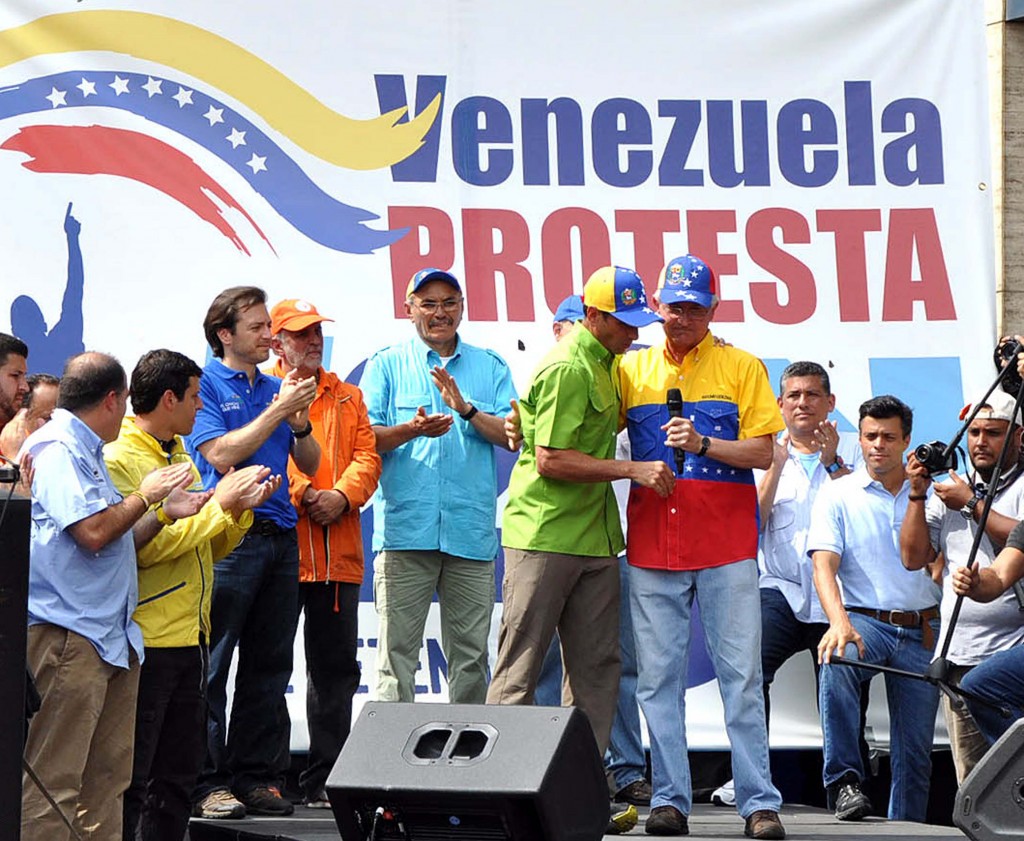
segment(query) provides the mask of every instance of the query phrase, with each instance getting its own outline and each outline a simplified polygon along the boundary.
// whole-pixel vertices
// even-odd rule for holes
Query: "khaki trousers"
[[[986,737],[982,734],[966,706],[958,710],[953,708],[949,698],[944,695],[941,704],[949,736],[953,760],[958,784],[962,784],[964,779],[977,764],[989,749],[990,745]],[[971,667],[961,666],[950,664],[948,678],[956,686]]]
[[[28,662],[42,700],[40,711],[31,719],[24,756],[83,839],[94,841],[122,841],[122,798],[131,781],[136,705],[140,666],[133,652],[129,669],[118,668],[103,661],[88,639],[58,626],[41,624],[28,626]],[[65,841],[71,837],[68,829],[27,774],[23,778],[21,841]]]
[[[593,557],[506,548],[503,590],[503,610],[498,643],[498,656],[486,701],[495,704],[532,704],[543,660],[557,628],[560,638],[565,675],[562,704],[580,707],[590,721],[601,755],[607,750],[617,699],[620,670],[619,628],[620,582],[617,556]]]
[[[488,641],[495,596],[494,563],[458,557],[435,550],[389,551],[377,555],[374,570],[374,600],[379,619],[377,653],[377,700],[411,702],[415,700],[415,678],[428,612],[434,593],[438,594],[442,646],[448,666],[449,701],[453,703],[479,704],[484,702],[487,690]]]

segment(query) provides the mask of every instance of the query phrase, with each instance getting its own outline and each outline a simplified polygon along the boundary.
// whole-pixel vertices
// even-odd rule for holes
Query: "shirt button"
[[[670,511],[671,514],[675,514],[677,513],[677,509],[675,508],[671,508]]]

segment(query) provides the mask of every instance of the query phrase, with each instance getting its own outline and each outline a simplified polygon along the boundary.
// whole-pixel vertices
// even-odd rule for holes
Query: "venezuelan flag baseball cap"
[[[424,268],[415,273],[409,282],[406,293],[406,298],[419,290],[424,285],[432,281],[439,280],[451,285],[456,290],[461,292],[461,287],[457,279],[449,272],[435,268]]]
[[[554,323],[565,321],[576,322],[584,318],[584,310],[582,297],[578,295],[570,295],[563,300],[558,306],[555,312],[553,320]]]
[[[592,306],[599,310],[610,314],[622,322],[635,327],[642,327],[661,320],[657,314],[649,307],[643,283],[638,274],[631,269],[615,266],[608,266],[599,269],[592,274],[584,286],[583,301],[585,306]]]
[[[693,302],[708,309],[713,306],[717,292],[717,280],[711,270],[700,258],[687,254],[670,260],[665,266],[660,276],[657,291],[658,300],[662,303],[669,304]]]

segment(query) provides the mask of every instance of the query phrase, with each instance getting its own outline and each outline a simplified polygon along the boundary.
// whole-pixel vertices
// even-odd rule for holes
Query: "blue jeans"
[[[997,708],[968,699],[968,709],[982,733],[990,742],[994,742],[1019,718],[1024,717],[1024,645],[1019,645],[995,655],[969,671],[960,682],[962,688],[1002,706],[1009,707],[1011,717],[1004,717]]]
[[[632,783],[645,778],[646,770],[646,758],[642,740],[637,691],[637,657],[630,606],[629,567],[624,555],[619,557],[621,586],[620,609],[620,645],[621,673],[616,712],[612,727],[609,748],[605,755],[605,767],[612,775],[616,790],[621,790]]]
[[[541,706],[560,706],[562,701],[562,686],[563,674],[560,642],[557,631],[544,658],[534,695],[534,704]]]
[[[760,588],[760,597],[762,637],[761,650],[766,719],[770,719],[769,689],[779,668],[793,656],[803,651],[810,651],[817,678],[817,646],[828,625],[821,623],[805,623],[797,619],[784,595],[774,588]]]
[[[889,712],[892,767],[889,819],[925,822],[931,770],[931,753],[939,694],[936,687],[923,681],[885,674],[886,692]],[[828,787],[852,771],[861,782],[865,777],[858,741],[861,726],[859,702],[862,684],[875,676],[875,672],[844,665],[826,665],[821,669],[819,703],[824,739],[824,784]],[[869,616],[850,612],[850,621],[863,640],[866,652],[865,662],[889,666],[920,674],[927,672],[934,649],[923,646],[921,628],[895,627]],[[844,656],[858,660],[856,648],[850,644]],[[938,620],[932,620],[933,631],[938,634]]]
[[[282,732],[289,722],[279,714],[292,672],[293,647],[298,615],[298,554],[296,532],[292,529],[273,536],[249,532],[236,549],[216,565],[212,592],[207,757],[194,797],[197,801],[216,788],[230,788],[240,795],[257,785],[279,784],[278,753],[287,736]],[[238,659],[229,731],[226,718],[227,681],[232,658],[237,645]]]
[[[780,810],[781,795],[771,782],[760,657],[761,625],[757,565],[752,558],[717,567],[694,571],[665,571],[630,567],[631,609],[635,638],[644,641],[637,649],[638,673],[637,694],[647,722],[651,743],[653,807],[671,805],[687,816],[693,804],[685,728],[685,698],[689,653],[691,608],[697,597],[708,650],[717,675],[731,750],[738,810],[744,818],[758,810]]]

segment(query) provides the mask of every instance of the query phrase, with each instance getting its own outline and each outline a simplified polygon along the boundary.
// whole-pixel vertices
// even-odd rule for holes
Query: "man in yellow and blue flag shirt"
[[[658,835],[686,835],[692,798],[684,721],[691,607],[696,596],[710,655],[717,674],[731,747],[738,809],[746,821],[745,834],[762,840],[786,837],[778,813],[782,798],[770,779],[760,659],[760,611],[757,568],[758,514],[753,468],[767,468],[771,463],[773,439],[784,426],[763,362],[734,347],[716,347],[709,326],[718,303],[716,280],[708,266],[697,257],[686,255],[669,261],[660,277],[655,302],[665,330],[665,343],[625,355],[619,367],[623,418],[627,426],[634,460],[676,464],[673,447],[686,452],[668,498],[634,483],[630,491],[627,559],[630,565],[631,614],[638,645],[638,695],[649,729],[652,757],[652,810],[645,831]],[[683,417],[669,418],[665,395],[670,388],[681,389]]]

